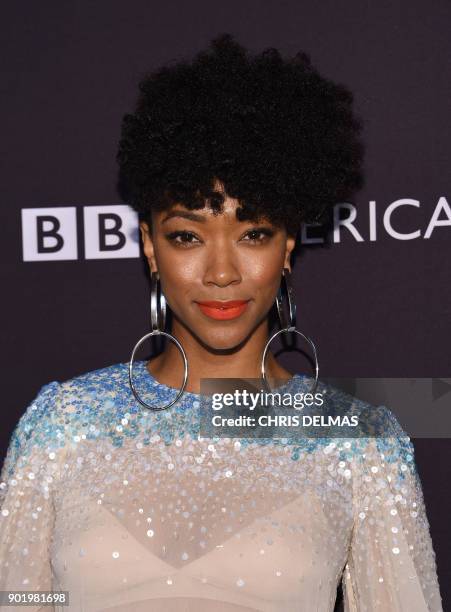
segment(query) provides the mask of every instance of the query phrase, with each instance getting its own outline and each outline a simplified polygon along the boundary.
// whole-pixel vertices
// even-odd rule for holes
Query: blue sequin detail
[[[108,438],[114,447],[122,447],[125,438],[134,438],[143,433],[142,443],[147,446],[152,443],[152,437],[157,433],[168,447],[177,439],[188,435],[194,440],[199,437],[199,410],[201,395],[186,391],[176,404],[164,411],[152,411],[140,405],[132,394],[128,379],[128,363],[119,363],[86,373],[63,382],[53,381],[43,386],[18,423],[11,439],[11,450],[10,463],[14,464],[15,459],[26,450],[27,442],[33,435],[33,443],[49,449],[62,447],[74,442],[74,437],[84,435],[87,440],[99,440]],[[377,437],[372,440],[387,463],[404,464],[412,473],[416,473],[412,443],[390,410],[384,406],[371,406],[337,389],[320,382],[317,391],[326,391],[331,406],[352,405],[357,412],[364,408],[378,427],[386,433],[383,437]],[[242,447],[250,444],[267,445],[286,445],[291,447],[291,457],[295,462],[304,453],[312,453],[335,442],[339,445],[345,439],[326,437],[311,438],[301,436],[294,438],[239,438]],[[179,391],[156,381],[147,370],[145,361],[136,361],[134,365],[134,384],[140,394],[144,391],[146,395],[145,400],[160,406],[170,402]],[[362,461],[371,438],[349,438],[347,448],[341,448],[339,458],[344,461],[354,459]],[[280,390],[296,393],[309,391],[313,379],[296,373]],[[118,432],[117,428],[123,418],[127,418],[127,425]],[[399,475],[402,480],[405,475],[399,468]]]

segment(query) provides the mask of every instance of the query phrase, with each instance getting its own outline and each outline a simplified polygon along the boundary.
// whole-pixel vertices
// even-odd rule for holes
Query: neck
[[[194,393],[200,393],[200,384],[201,378],[261,378],[261,364],[264,347],[268,339],[268,322],[265,318],[246,340],[233,349],[213,349],[208,347],[197,338],[174,317],[173,324],[170,333],[175,336],[183,346],[188,362],[188,377],[185,390]],[[148,370],[157,381],[170,387],[180,388],[183,380],[184,370],[183,360],[179,350],[173,342],[168,341],[164,351],[147,364]],[[265,368],[268,379],[275,378],[282,381],[289,380],[292,376],[290,372],[278,364],[273,354],[268,349],[265,362]]]

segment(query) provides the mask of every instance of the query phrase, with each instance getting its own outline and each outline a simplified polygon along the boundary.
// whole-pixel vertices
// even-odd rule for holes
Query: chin
[[[248,337],[249,333],[241,330],[224,329],[206,332],[205,327],[198,336],[205,345],[214,350],[230,350],[237,347]]]

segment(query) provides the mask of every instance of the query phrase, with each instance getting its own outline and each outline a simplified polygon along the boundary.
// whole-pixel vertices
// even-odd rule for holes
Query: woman
[[[118,158],[127,200],[140,214],[140,230],[152,280],[153,330],[164,331],[164,301],[172,314],[168,343],[157,357],[111,365],[62,382],[45,384],[20,420],[11,440],[2,475],[2,511],[0,532],[1,590],[68,590],[70,610],[95,611],[333,611],[338,585],[343,584],[345,609],[350,612],[369,610],[430,612],[442,610],[433,549],[411,443],[389,410],[381,407],[372,411],[384,426],[385,438],[260,439],[200,436],[201,378],[260,378],[262,362],[269,380],[287,393],[309,392],[315,379],[282,368],[268,348],[269,316],[280,287],[288,280],[298,224],[326,218],[333,204],[362,186],[360,122],[352,113],[350,92],[320,76],[304,53],[286,61],[273,49],[251,58],[229,35],[222,35],[191,63],[180,62],[144,78],[135,114],[125,116]],[[349,399],[340,391],[319,386],[340,402]]]

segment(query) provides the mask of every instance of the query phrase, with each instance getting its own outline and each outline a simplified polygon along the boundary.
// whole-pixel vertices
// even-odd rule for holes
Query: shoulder
[[[21,454],[25,456],[38,447],[48,450],[56,450],[78,440],[77,433],[81,426],[98,430],[102,424],[102,414],[109,412],[111,419],[111,408],[125,404],[120,399],[127,395],[127,364],[119,363],[89,371],[62,381],[52,381],[43,385],[20,417],[12,433],[8,449],[7,463],[13,465]]]
[[[85,412],[87,416],[98,413],[103,410],[110,410],[114,407],[118,413],[122,405],[126,405],[131,397],[128,378],[128,363],[116,363],[111,365],[89,371],[60,382],[59,387],[62,406],[67,414]]]
[[[70,415],[71,409],[85,401],[105,399],[128,389],[127,363],[116,363],[111,365],[85,372],[62,381],[53,381],[42,386],[23,417],[37,418],[41,416],[54,414],[59,410],[65,409]]]
[[[42,386],[34,398],[28,405],[26,409],[17,422],[11,436],[3,466],[2,471],[8,474],[13,470],[20,457],[29,455],[31,450],[35,446],[43,446],[48,439],[49,425],[55,414],[59,395],[59,385],[58,381],[52,381]]]
[[[66,395],[72,392],[83,392],[87,395],[107,393],[112,390],[116,390],[126,381],[127,371],[127,363],[116,363],[114,364],[88,371],[60,382],[61,391]]]
[[[367,482],[381,479],[399,483],[404,482],[407,476],[417,477],[414,446],[409,436],[403,428],[394,412],[388,407],[384,405],[372,405],[363,401],[360,414],[364,421],[364,430],[370,430],[370,435],[365,434],[356,440],[355,446],[358,450],[356,454],[357,462],[364,477]]]
[[[323,431],[314,427],[303,429],[299,438],[296,431],[292,442],[295,446],[292,457],[297,458],[302,450],[310,453],[319,452],[319,456],[327,460],[336,456],[342,469],[349,475],[351,464],[355,473],[365,475],[369,472],[373,473],[376,467],[390,465],[403,473],[407,466],[410,472],[415,472],[414,449],[412,442],[393,411],[388,406],[372,404],[359,398],[335,385],[320,379],[315,390],[315,394],[321,394],[322,403],[306,408],[304,405],[302,414],[307,416],[308,424],[311,415],[318,419],[318,427],[324,427]],[[290,389],[291,393],[312,393],[314,378],[298,373],[293,380]]]
[[[130,417],[129,412],[136,412],[136,404],[133,400],[128,379],[128,363],[116,363],[111,365],[88,371],[63,381],[59,383],[60,397],[59,412],[65,423],[65,440],[77,443],[85,439],[91,440],[98,439],[104,436],[114,436],[115,428],[123,416]]]
[[[354,456],[365,462],[370,462],[376,459],[391,463],[399,461],[403,464],[414,466],[414,447],[408,434],[403,428],[395,413],[387,406],[373,404],[356,397],[351,393],[345,391],[331,384],[319,380],[317,388],[317,392],[321,393],[324,401],[321,410],[323,414],[357,416],[359,424],[358,429],[353,438],[348,438],[345,448],[353,448]],[[333,430],[340,437],[338,428]],[[343,443],[346,436],[342,436]],[[309,379],[312,383],[314,379]]]
[[[390,408],[384,405],[376,405],[356,397],[352,394],[331,384],[318,381],[317,392],[322,394],[324,401],[324,410],[328,412],[341,412],[344,414],[354,414],[359,415],[362,427],[362,432],[366,431],[372,433],[371,437],[403,438],[408,437],[395,414]]]

